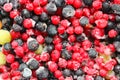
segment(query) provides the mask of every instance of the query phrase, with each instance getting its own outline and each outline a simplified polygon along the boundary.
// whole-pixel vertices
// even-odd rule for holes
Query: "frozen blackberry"
[[[72,56],[70,52],[69,52],[65,49],[63,49],[61,53],[62,57],[63,58],[67,60],[71,58],[71,56]]]
[[[35,15],[34,16],[33,14],[32,19],[37,22],[39,21],[39,16]]]
[[[12,28],[15,32],[19,32],[23,29],[22,28],[21,26],[17,24],[13,24]]]
[[[17,24],[22,24],[23,20],[24,19],[20,16],[16,16],[14,19],[14,22]]]
[[[78,69],[79,70],[75,71],[75,74],[78,76],[85,74],[84,73],[82,69]]]
[[[63,48],[65,49],[68,43],[68,41],[63,41],[62,44]]]
[[[24,68],[23,73],[22,71],[22,76],[26,78],[30,78],[32,75],[32,71],[28,68]]]
[[[89,19],[87,17],[83,16],[84,17],[81,17],[79,21],[82,26],[86,26],[89,22]]]
[[[50,2],[46,5],[46,9],[49,14],[54,14],[57,10],[57,8],[55,4],[56,3]]]
[[[38,49],[39,45],[39,44],[36,39],[34,39],[30,38],[29,40],[28,38],[27,45],[29,50],[34,51]]]
[[[47,51],[50,52],[54,49],[54,45],[50,44],[48,45],[47,46]]]
[[[26,68],[28,67],[25,63],[21,63],[19,66],[19,70],[22,71]]]
[[[36,74],[39,80],[41,80],[48,77],[49,73],[48,69],[42,66],[41,66],[36,70]]]
[[[120,15],[120,5],[118,4],[112,4],[111,7],[112,11],[113,9],[114,14],[116,14]]]
[[[35,26],[36,29],[43,32],[43,30],[44,32],[47,27],[47,24],[42,22],[37,22]]]
[[[26,9],[24,9],[21,11],[21,15],[26,18],[27,18],[31,17],[31,13]]]
[[[71,70],[67,69],[64,69],[62,73],[64,77],[65,76],[66,77],[71,75]]]
[[[45,43],[49,44],[52,43],[53,39],[52,37],[48,36],[46,37],[45,38]]]
[[[55,0],[55,3],[57,7],[61,7],[64,6],[65,2],[64,0]]]
[[[117,74],[120,74],[120,64],[117,64],[114,68],[114,72]]]
[[[91,6],[93,2],[93,0],[83,0],[84,4],[88,6]]]
[[[108,13],[111,9],[110,4],[107,2],[103,2],[102,5],[102,11]]]
[[[100,76],[96,76],[94,80],[104,80],[104,78]]]
[[[74,16],[75,14],[75,9],[70,5],[68,5],[64,7],[62,11],[62,15],[66,18],[69,18]]]
[[[89,57],[92,58],[96,58],[98,54],[95,49],[93,49],[93,48],[89,50],[88,53]]]
[[[37,69],[39,66],[39,62],[36,60],[32,58],[33,59],[29,59],[27,63],[26,63],[30,69]]]
[[[51,24],[51,26],[50,24],[47,28],[47,32],[49,36],[54,36],[58,33],[57,32],[56,26]]]
[[[47,14],[48,13],[43,12],[40,16],[40,20],[43,21],[47,21],[49,18]]]
[[[8,51],[13,49],[12,48],[12,47],[10,43],[5,43],[4,45],[4,49]]]

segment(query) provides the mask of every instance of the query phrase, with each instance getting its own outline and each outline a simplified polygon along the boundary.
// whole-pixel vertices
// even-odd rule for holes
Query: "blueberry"
[[[62,57],[63,58],[67,60],[71,58],[71,56],[72,56],[70,52],[69,52],[65,49],[63,49],[61,53]]]
[[[82,26],[86,26],[89,22],[89,19],[87,17],[83,16],[84,17],[81,17],[79,21]]]
[[[13,24],[12,29],[16,32],[18,32],[22,30],[22,27],[21,26],[17,24]]]
[[[55,3],[57,7],[61,7],[64,6],[65,2],[64,0],[55,0]]]
[[[19,70],[21,71],[25,70],[23,69],[29,67],[24,63],[21,63],[19,67]]]
[[[42,80],[43,78],[47,78],[49,74],[49,73],[48,69],[42,66],[41,66],[36,70],[36,74],[39,80]]]
[[[40,20],[43,21],[47,21],[49,18],[47,14],[48,13],[43,12],[40,16]]]
[[[17,16],[14,18],[14,22],[18,24],[22,24],[23,20],[23,19],[21,16]]]
[[[118,15],[116,15],[115,18],[116,22],[120,22],[120,16]]]
[[[63,34],[59,34],[59,36],[63,39],[67,39],[68,35],[66,32]]]
[[[88,53],[89,57],[92,58],[96,58],[98,54],[95,49],[93,49],[93,48],[89,50]]]
[[[66,77],[71,75],[71,70],[67,69],[64,69],[62,73],[64,77],[65,76]]]
[[[116,41],[113,43],[115,47],[117,52],[120,52],[120,42],[118,41]]]
[[[64,7],[62,11],[62,15],[66,18],[69,18],[74,16],[75,14],[75,9],[70,5],[68,5]]]
[[[55,4],[56,3],[50,2],[46,5],[46,9],[49,14],[54,14],[57,10],[57,8]]]
[[[20,39],[16,39],[15,41],[17,42],[19,46],[22,46],[23,45],[23,41]]]
[[[24,9],[21,11],[21,15],[26,18],[27,18],[31,17],[31,13],[26,9]]]
[[[32,71],[28,68],[24,68],[23,73],[22,71],[22,76],[26,78],[30,78],[32,75]]]
[[[85,80],[85,77],[83,76],[79,76],[78,75],[77,80]]]
[[[51,26],[50,24],[47,28],[47,32],[49,36],[54,36],[58,33],[57,32],[56,26],[51,24]]]
[[[20,4],[18,0],[10,0],[10,1],[13,5],[13,9],[16,9],[20,7]]]
[[[120,64],[117,64],[116,66],[115,64],[114,71],[116,74],[120,74]]]
[[[27,42],[28,49],[32,51],[34,51],[38,49],[39,45],[39,44],[36,39],[29,39]]]
[[[54,45],[53,44],[49,44],[48,46],[47,44],[47,52],[51,52],[54,48]]]
[[[85,36],[81,34],[82,35],[77,35],[76,40],[79,42],[81,42],[85,40]]]
[[[79,70],[75,71],[75,74],[78,76],[85,74],[84,73],[82,69],[78,69]]]
[[[39,21],[39,16],[35,15],[34,16],[33,14],[32,19],[37,22]]]
[[[44,31],[46,30],[47,26],[47,24],[42,22],[37,22],[35,26],[36,29],[43,32]]]
[[[100,76],[96,76],[94,80],[104,80],[104,78]]]
[[[93,0],[83,0],[84,4],[88,6],[91,6],[93,2]]]
[[[6,0],[0,0],[0,4],[1,6],[3,5],[8,1]]]
[[[102,5],[102,11],[108,13],[109,12],[111,8],[109,3],[107,2],[103,2]]]
[[[26,63],[30,69],[37,69],[39,66],[39,62],[33,58],[31,59],[29,59],[27,63]]]
[[[49,44],[52,43],[53,39],[52,37],[48,36],[46,37],[45,38],[45,43]]]
[[[68,43],[68,41],[63,41],[62,44],[63,48],[65,49]]]
[[[10,49],[11,51],[12,47],[10,43],[5,43],[4,45],[4,49],[9,51]]]

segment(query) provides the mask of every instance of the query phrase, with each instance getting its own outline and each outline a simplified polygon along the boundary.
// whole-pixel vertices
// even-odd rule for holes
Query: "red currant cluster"
[[[0,80],[119,80],[120,78],[120,0],[0,0],[0,46],[1,50],[0,55]]]

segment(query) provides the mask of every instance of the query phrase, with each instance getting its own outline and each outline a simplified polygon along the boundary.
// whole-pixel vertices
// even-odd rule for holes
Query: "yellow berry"
[[[110,55],[106,55],[102,53],[99,53],[99,56],[103,58],[104,62],[106,62],[110,60],[111,60],[111,56]]]
[[[37,54],[41,54],[43,50],[43,46],[41,45],[39,45],[39,48],[34,52]]]
[[[6,57],[1,51],[0,54],[0,66],[6,64]]]
[[[11,41],[11,36],[9,31],[5,30],[2,30],[1,28],[0,33],[0,44],[3,45],[6,43]]]

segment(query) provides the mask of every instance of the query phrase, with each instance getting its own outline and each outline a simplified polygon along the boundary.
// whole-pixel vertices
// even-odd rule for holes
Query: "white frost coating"
[[[22,73],[23,76],[27,78],[27,77],[31,77],[32,73],[32,72],[29,68],[25,68]]]
[[[40,70],[44,70],[45,68],[42,66],[40,66],[36,71],[36,72],[38,75]]]

